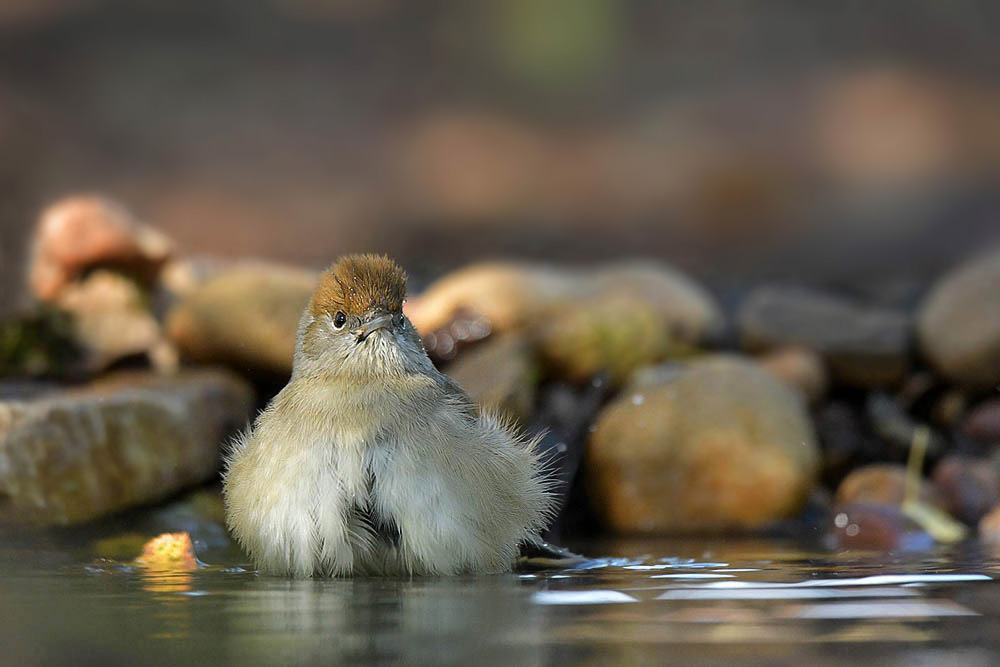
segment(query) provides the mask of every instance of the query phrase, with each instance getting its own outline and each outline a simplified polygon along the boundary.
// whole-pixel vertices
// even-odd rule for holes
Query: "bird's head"
[[[394,261],[385,256],[359,254],[342,257],[322,274],[301,321],[296,349],[295,370],[359,376],[397,375],[421,370],[429,364],[418,334],[402,311],[405,294],[406,273]]]

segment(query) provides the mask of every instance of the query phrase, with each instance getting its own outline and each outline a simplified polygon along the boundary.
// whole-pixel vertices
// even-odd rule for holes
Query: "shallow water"
[[[1000,651],[1000,559],[973,546],[901,556],[854,553],[832,554],[780,541],[744,539],[625,541],[573,545],[597,557],[577,566],[497,576],[404,580],[291,581],[258,575],[249,569],[216,524],[182,515],[168,522],[191,530],[201,562],[195,569],[144,566],[125,559],[94,557],[94,553],[135,550],[150,524],[92,528],[69,535],[6,535],[0,545],[0,640],[3,664],[354,664],[363,659],[383,663],[432,664],[547,664],[726,663],[738,659],[754,664],[828,664],[864,658],[869,664],[997,664]],[[131,531],[114,540],[94,541],[114,529]]]

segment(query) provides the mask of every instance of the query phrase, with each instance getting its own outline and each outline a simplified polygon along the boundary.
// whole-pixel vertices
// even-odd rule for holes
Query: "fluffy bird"
[[[552,488],[536,451],[536,442],[523,439],[506,421],[478,409],[465,392],[433,366],[414,327],[403,313],[406,275],[395,262],[384,256],[352,255],[341,258],[322,276],[299,322],[291,380],[233,445],[227,457],[224,484],[227,525],[261,571],[295,577],[369,575],[438,575],[499,572],[511,569],[522,543],[536,543],[552,511]]]

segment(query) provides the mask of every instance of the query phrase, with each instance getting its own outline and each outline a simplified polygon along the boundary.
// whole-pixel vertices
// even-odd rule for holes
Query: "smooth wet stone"
[[[1000,398],[991,398],[978,404],[968,413],[963,422],[962,427],[963,433],[981,445],[991,447],[1000,444]]]
[[[290,374],[298,321],[314,289],[317,274],[310,271],[282,266],[258,264],[249,264],[230,268],[186,292],[169,311],[166,325],[169,336],[184,356],[197,361],[228,364],[242,371],[250,370],[284,376]]]
[[[773,520],[790,516],[799,510],[813,484],[820,461],[814,435],[802,398],[752,361],[739,358],[720,357],[691,362],[662,383],[627,389],[601,412],[593,429],[586,457],[587,481],[595,511],[609,529],[621,533],[663,533],[681,531],[715,531],[733,528],[757,528]]]
[[[490,339],[470,350],[446,368],[445,372],[471,395],[475,401],[484,407],[500,411],[519,420],[526,420],[533,410],[538,376],[538,370],[529,346],[523,338],[512,333]]]
[[[944,509],[967,525],[974,526],[995,506],[1000,504],[1000,478],[992,463],[987,459],[956,456],[948,456],[940,461],[935,468],[932,475],[934,487]]]
[[[762,367],[789,386],[802,392],[810,403],[818,403],[825,395],[829,386],[829,375],[822,357],[816,351],[800,346],[789,346],[774,349],[756,358]]]
[[[814,350],[823,356],[836,382],[854,387],[876,387],[893,385],[901,381],[909,365],[910,337],[910,320],[905,314],[897,311],[869,306],[830,294],[802,288],[761,287],[752,291],[739,310],[738,324],[741,341],[746,349],[757,352],[790,345],[800,345]]]
[[[157,230],[141,223],[120,203],[100,196],[84,195],[65,198],[52,205],[43,212],[36,231],[35,250],[31,265],[29,281],[34,294],[41,300],[52,300],[67,285],[91,268],[102,266],[111,266],[128,270],[141,277],[152,279],[172,252],[172,243]]]
[[[854,470],[846,476],[838,487],[835,498],[836,505],[846,505],[856,503],[891,505],[901,505],[906,498],[907,469],[904,464],[870,464]],[[936,498],[934,489],[930,482],[921,478],[918,485],[917,499],[929,504],[936,504]]]
[[[537,317],[552,302],[573,289],[570,275],[563,271],[530,264],[496,262],[475,264],[450,273],[437,280],[421,294],[408,298],[404,311],[421,334],[426,335],[447,327],[458,317],[483,317],[493,331],[502,332],[523,327]]]
[[[0,515],[12,520],[51,524],[68,524],[86,521],[139,504],[152,502],[215,475],[221,445],[229,434],[245,424],[253,404],[253,392],[246,383],[228,372],[206,369],[162,377],[147,373],[125,373],[110,376],[80,389],[48,395],[36,400],[0,402]]]
[[[905,514],[899,506],[870,503],[854,503],[839,507],[834,512],[831,533],[834,548],[841,549],[884,551],[911,551],[931,549],[935,544],[934,538]]]
[[[917,320],[917,331],[922,352],[935,369],[950,380],[968,386],[985,388],[1000,383],[1000,267],[1000,252],[994,252],[962,264],[939,280],[926,297],[920,307]]]
[[[648,262],[623,262],[590,269],[568,269],[526,264],[499,263],[475,265],[449,275],[434,283],[427,291],[409,301],[405,310],[427,342],[430,354],[445,360],[461,342],[449,332],[455,321],[469,320],[494,332],[522,330],[534,341],[552,377],[582,382],[603,370],[619,383],[635,368],[687,351],[719,332],[723,319],[712,297],[692,280],[666,266]]]
[[[619,385],[625,381],[633,370],[659,361],[669,356],[676,356],[692,352],[692,348],[672,339],[668,322],[649,302],[633,295],[620,294],[588,301],[570,302],[553,309],[537,326],[534,335],[540,355],[550,376],[582,384],[599,373],[605,373],[612,384]]]

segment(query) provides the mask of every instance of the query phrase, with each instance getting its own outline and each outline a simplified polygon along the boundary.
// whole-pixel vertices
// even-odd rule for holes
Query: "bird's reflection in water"
[[[543,636],[547,636],[543,617],[520,586],[510,586],[509,574],[485,583],[482,577],[473,581],[430,579],[287,580],[260,578],[254,592],[233,597],[228,612],[240,641],[229,649],[230,656],[242,659],[264,654],[281,661],[298,662],[413,661],[432,664],[460,659],[472,665],[517,655],[519,665],[546,664]]]

